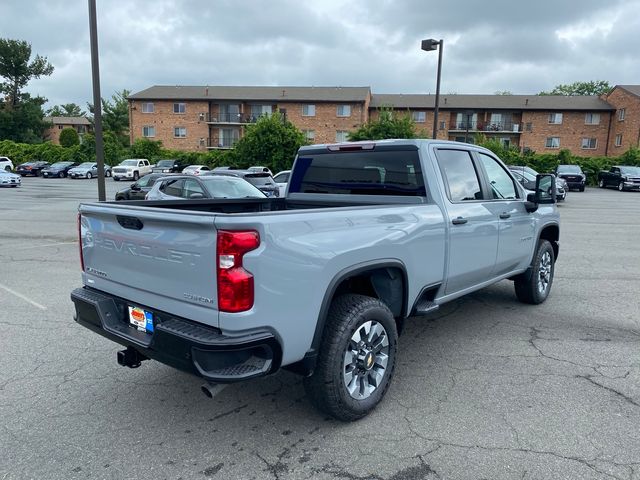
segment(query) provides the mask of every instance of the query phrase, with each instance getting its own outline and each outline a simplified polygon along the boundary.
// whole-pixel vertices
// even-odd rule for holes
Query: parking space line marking
[[[0,288],[17,297],[44,311],[44,310],[48,309],[44,306],[15,291],[6,286],[2,284],[0,284]]]
[[[63,245],[71,245],[76,244],[79,242],[75,241],[73,242],[61,242],[48,244],[40,245],[36,245],[18,248],[13,248],[12,251],[31,249],[38,248],[49,247]]]

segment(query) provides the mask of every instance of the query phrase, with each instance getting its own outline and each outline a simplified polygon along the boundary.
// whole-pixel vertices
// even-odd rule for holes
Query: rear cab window
[[[418,150],[414,148],[406,149],[395,147],[387,149],[378,147],[371,150],[343,151],[319,151],[301,152],[297,159],[289,180],[289,193],[364,195],[414,196],[426,197],[426,190]]]

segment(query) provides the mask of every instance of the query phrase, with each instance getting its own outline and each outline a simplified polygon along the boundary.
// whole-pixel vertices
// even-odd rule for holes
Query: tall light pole
[[[104,170],[104,150],[102,124],[100,87],[98,47],[96,9],[96,4],[95,0],[88,0],[91,59],[93,91],[94,118],[96,157],[98,168],[98,201],[106,201],[106,194]]]
[[[438,41],[434,39],[426,39],[421,41],[421,50],[428,51],[438,50],[438,58],[437,77],[435,101],[433,133],[432,136],[434,140],[437,136],[438,124],[439,102],[441,71],[442,62],[443,42],[442,38]]]

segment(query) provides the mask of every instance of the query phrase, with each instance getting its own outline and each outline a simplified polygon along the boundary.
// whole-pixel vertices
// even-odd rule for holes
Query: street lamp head
[[[434,39],[426,39],[421,41],[421,49],[425,51],[431,51],[436,50],[440,42]]]

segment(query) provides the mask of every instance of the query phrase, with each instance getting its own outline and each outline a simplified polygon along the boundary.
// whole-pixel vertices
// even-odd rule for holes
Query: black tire
[[[60,178],[64,178],[65,176],[64,172],[59,172],[58,177]]]
[[[625,190],[624,184],[621,180],[621,182],[619,182],[618,186],[618,190],[622,192],[623,191]]]
[[[120,178],[118,177],[113,177],[114,181],[118,182],[119,180],[120,182]]]
[[[387,390],[392,378],[395,365],[398,336],[396,322],[389,308],[378,299],[362,295],[346,294],[334,299],[329,310],[315,370],[311,376],[304,378],[303,382],[308,399],[315,407],[339,420],[352,421],[362,418],[372,411],[382,399]],[[382,368],[382,376],[373,390],[366,398],[360,399],[354,398],[349,392],[345,384],[345,358],[348,347],[355,344],[352,339],[358,329],[371,321],[384,328],[388,343],[386,368]],[[379,367],[377,357],[370,361],[368,372]],[[363,377],[370,378],[369,373],[364,373]]]
[[[86,176],[86,179],[92,179],[93,177],[92,173],[91,172],[87,172],[85,176]]]
[[[579,189],[580,192],[584,192],[585,190],[585,186],[581,186]]]
[[[7,166],[5,166],[4,170],[7,172],[11,172],[11,168],[8,164]]]
[[[519,301],[530,304],[541,304],[546,300],[550,292],[552,286],[555,269],[555,256],[553,248],[551,244],[548,240],[541,239],[538,244],[537,249],[532,262],[530,275],[522,274],[516,277],[514,282],[515,292]],[[546,284],[542,290],[541,283],[544,284],[543,276],[546,277]],[[548,257],[549,265],[543,267],[543,264]]]
[[[137,181],[139,178],[139,173],[138,171],[134,171],[133,177],[134,181]]]
[[[111,172],[110,170],[106,170],[105,173],[105,177],[108,178],[111,176]]]
[[[598,183],[599,188],[605,188],[605,184],[603,179],[600,179]]]

